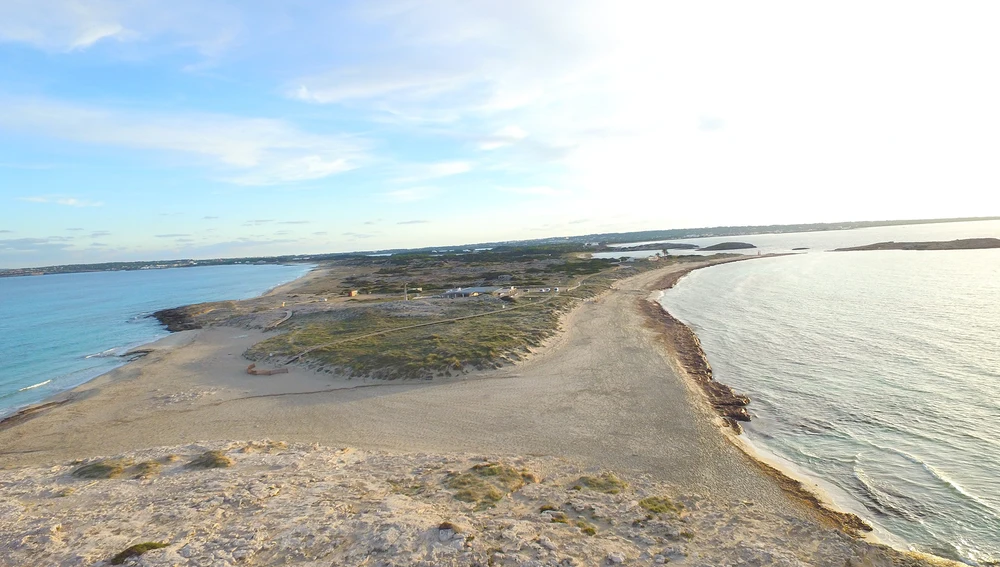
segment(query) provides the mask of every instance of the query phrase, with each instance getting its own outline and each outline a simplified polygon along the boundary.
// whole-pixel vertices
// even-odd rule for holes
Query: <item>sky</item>
[[[1000,215],[1000,4],[993,2],[716,2],[550,0],[454,1],[3,0],[0,4],[0,268],[128,260],[299,254],[442,245],[594,233],[707,226]]]

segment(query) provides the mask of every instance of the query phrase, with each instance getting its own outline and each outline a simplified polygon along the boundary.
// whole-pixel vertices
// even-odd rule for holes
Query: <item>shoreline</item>
[[[666,326],[660,335],[675,361],[695,388],[714,409],[719,417],[719,430],[725,438],[749,457],[764,474],[772,478],[786,493],[818,511],[853,536],[877,544],[886,543],[875,535],[875,527],[861,517],[838,506],[830,493],[819,485],[822,481],[796,469],[793,463],[784,464],[781,458],[756,445],[742,434],[742,427],[729,415],[726,396],[733,395],[739,403],[745,398],[749,404],[749,398],[734,394],[729,387],[714,380],[711,368],[696,333],[669,312],[659,301],[659,297],[692,271],[729,262],[721,262],[706,266],[699,266],[671,274],[656,282],[655,297],[650,296],[643,301],[643,309],[649,319],[658,327]],[[893,546],[901,552],[916,553],[909,549]],[[928,555],[931,560],[951,561],[936,556]],[[907,542],[890,533],[899,544]],[[737,261],[759,257],[733,259]]]
[[[153,447],[267,437],[283,441],[404,453],[549,456],[579,463],[588,471],[616,471],[631,478],[650,477],[686,494],[705,494],[735,520],[748,517],[803,550],[813,538],[848,537],[813,506],[793,497],[749,455],[735,446],[693,393],[690,380],[671,370],[670,353],[665,352],[635,300],[647,302],[650,291],[667,278],[677,280],[696,266],[672,265],[617,281],[609,292],[587,300],[566,315],[566,325],[550,345],[523,363],[468,377],[423,383],[350,380],[296,368],[280,378],[247,376],[242,346],[263,337],[263,332],[227,327],[212,327],[168,336],[176,341],[150,350],[146,356],[86,384],[67,407],[44,407],[23,421],[39,420],[26,428],[22,421],[0,429],[6,470],[52,465],[85,457],[133,453]],[[775,525],[790,521],[805,521],[791,537]],[[878,548],[857,547],[872,553],[889,553]],[[725,259],[728,263],[757,257]]]
[[[192,330],[199,327],[183,328],[171,328],[170,324],[156,316],[158,313],[179,311],[188,305],[183,305],[159,310],[146,316],[157,320],[168,334],[154,337],[150,340],[134,343],[123,353],[115,357],[120,363],[99,373],[72,387],[52,393],[40,400],[9,408],[11,413],[4,413],[4,408],[0,408],[0,431],[13,425],[31,419],[40,413],[72,401],[72,393],[131,364],[151,352],[149,348],[181,331]],[[317,264],[309,264],[313,267],[305,273],[289,281],[272,286],[263,292],[247,298],[232,301],[240,301],[265,297],[288,291],[316,274],[321,267]]]

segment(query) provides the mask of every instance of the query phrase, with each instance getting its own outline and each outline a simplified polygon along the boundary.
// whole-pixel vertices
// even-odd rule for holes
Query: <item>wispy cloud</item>
[[[0,239],[0,252],[19,253],[35,253],[61,251],[71,248],[73,239],[69,237],[49,236],[51,237],[37,238]]]
[[[370,238],[376,235],[364,233],[349,232],[345,232],[341,235],[357,239],[365,239]]]
[[[245,222],[243,226],[258,226],[274,222],[274,219],[253,219]]]
[[[187,237],[191,234],[183,233],[169,233],[167,234],[161,234],[153,235],[157,238],[172,238]]]
[[[215,54],[232,39],[235,27],[240,21],[239,16],[222,4],[209,5],[195,0],[174,0],[170,2],[116,2],[105,0],[94,0],[83,2],[76,0],[8,0],[0,4],[0,41],[23,43],[46,51],[69,52],[86,50],[99,43],[115,42],[132,44],[132,53],[153,39],[166,36],[177,41],[174,45],[196,50],[205,56]]]
[[[406,221],[402,221],[395,223],[398,225],[404,225],[425,224],[431,222],[427,220],[408,220]]]
[[[515,125],[510,125],[498,130],[491,135],[484,138],[479,144],[480,150],[493,150],[514,144],[526,138],[528,134],[521,128]]]
[[[9,234],[14,232],[14,231],[3,229],[4,230],[0,230],[0,234]]]
[[[309,224],[313,221],[301,220],[298,220],[294,221],[279,221],[278,224],[300,225],[303,224]]]
[[[385,201],[396,203],[408,203],[428,199],[433,197],[440,193],[440,189],[433,187],[413,187],[415,188],[402,189],[393,191],[385,192],[381,194]]]
[[[215,220],[221,218],[217,216],[204,216],[203,215],[202,220]]]
[[[111,231],[95,231],[95,232],[90,233],[89,238],[98,238],[111,235]]]
[[[31,196],[27,197],[21,197],[17,199],[26,202],[53,204],[75,207],[98,207],[103,206],[103,202],[79,199],[71,197],[55,196]]]
[[[528,186],[526,187],[504,187],[499,189],[502,191],[521,195],[538,196],[562,196],[570,194],[569,190],[555,188],[548,186]]]
[[[318,179],[357,168],[368,160],[366,141],[349,135],[319,135],[305,132],[284,121],[264,118],[247,118],[216,114],[138,112],[88,106],[43,99],[0,99],[5,111],[0,116],[0,128],[84,143],[185,154],[201,158],[203,164],[215,168],[218,179],[239,185],[269,185]]]
[[[473,170],[473,163],[466,161],[442,161],[438,162],[415,164],[406,164],[398,166],[400,174],[392,180],[395,183],[413,183],[457,175],[469,172]]]

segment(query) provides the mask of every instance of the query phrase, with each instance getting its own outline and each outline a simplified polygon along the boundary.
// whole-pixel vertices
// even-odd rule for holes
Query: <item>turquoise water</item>
[[[32,277],[0,278],[0,417],[83,383],[124,363],[120,355],[132,348],[155,340],[169,334],[150,314],[160,309],[201,302],[254,297],[305,274],[312,266],[234,265],[156,270],[49,275]]]
[[[870,521],[885,541],[977,565],[1000,562],[1000,410],[1000,250],[926,252],[818,252],[725,265],[693,272],[660,299],[667,309],[697,332],[718,380],[750,395],[753,420],[745,430],[748,440],[822,483],[837,503]],[[976,236],[1000,236],[1000,222],[902,227],[882,231],[882,237],[857,243],[859,230],[838,242],[838,234],[771,235],[770,246],[789,248],[823,240],[822,248],[892,240],[938,240]]]

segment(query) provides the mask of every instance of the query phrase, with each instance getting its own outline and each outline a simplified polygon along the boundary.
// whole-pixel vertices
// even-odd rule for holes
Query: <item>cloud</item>
[[[504,187],[499,189],[502,191],[521,195],[538,196],[564,196],[570,194],[569,190],[555,188],[548,186],[529,186],[527,187]]]
[[[725,125],[724,119],[708,116],[699,116],[699,130],[704,131],[715,131],[723,129]]]
[[[68,228],[65,230],[70,231],[82,231],[85,229],[83,228],[78,227],[74,227],[72,228]]]
[[[440,189],[433,187],[416,187],[412,188],[385,192],[381,194],[384,200],[395,203],[408,203],[428,199],[440,193]]]
[[[203,215],[202,220],[215,220],[221,218],[217,216],[204,216]]]
[[[274,222],[274,219],[253,219],[245,222],[242,226],[258,226]]]
[[[70,197],[50,196],[33,196],[29,197],[21,197],[17,199],[26,202],[54,204],[81,208],[86,207],[98,207],[103,206],[103,202],[98,202],[78,199]]]
[[[319,135],[305,132],[284,121],[265,118],[248,118],[217,114],[146,112],[111,109],[43,99],[0,99],[5,111],[0,116],[0,129],[83,143],[187,155],[196,158],[196,163],[213,168],[220,180],[241,185],[269,185],[318,179],[357,168],[368,161],[366,140],[347,135]]]
[[[376,236],[372,234],[363,233],[349,232],[345,232],[341,235],[351,237],[357,239],[365,239],[370,238]]]
[[[316,235],[326,235],[329,233],[326,231],[320,231],[318,232],[314,232],[311,234]]]
[[[521,128],[515,125],[510,125],[498,130],[491,135],[483,139],[479,144],[479,149],[489,151],[514,144],[526,138],[528,134]]]
[[[474,168],[471,162],[454,160],[456,161],[446,161],[417,164],[407,164],[399,167],[402,174],[391,180],[396,183],[412,183],[452,176],[469,172]]]
[[[94,231],[96,232],[92,232],[89,236],[91,238],[99,238],[104,236],[108,236],[112,233],[108,231]]]
[[[51,237],[37,238],[0,239],[0,252],[17,253],[40,253],[64,251],[72,247],[72,238],[68,237],[50,236]]]
[[[192,235],[185,233],[170,233],[166,234],[161,234],[153,235],[157,238],[170,238],[187,237]]]
[[[298,221],[279,221],[278,224],[285,224],[296,225],[305,224],[309,224],[313,221],[300,220],[296,220]]]
[[[577,220],[572,220],[567,223],[568,224],[572,225],[577,224],[581,224],[585,223],[590,222],[591,219],[575,219]]]
[[[192,49],[204,55],[216,54],[232,40],[235,28],[240,22],[239,16],[222,3],[210,5],[193,0],[176,0],[169,2],[119,2],[110,0],[6,0],[0,4],[0,41],[23,43],[42,50],[60,52],[84,51],[98,44],[116,43],[130,46],[133,55],[143,48],[152,50],[163,49],[162,44],[152,44],[152,40],[159,38],[171,40],[170,47]]]
[[[395,223],[398,225],[403,225],[424,224],[428,223],[431,221],[425,220],[408,220],[406,221],[402,221]]]
[[[14,231],[3,229],[5,230],[0,230],[0,234],[9,234],[14,232]]]

